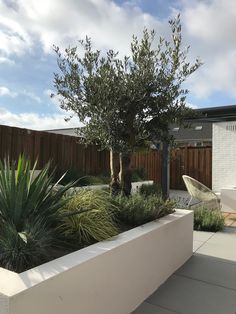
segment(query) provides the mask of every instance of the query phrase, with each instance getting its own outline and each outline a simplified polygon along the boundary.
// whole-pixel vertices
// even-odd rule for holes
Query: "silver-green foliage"
[[[52,250],[59,245],[58,238],[59,240],[58,228],[61,218],[58,210],[64,205],[63,194],[73,185],[70,184],[61,188],[53,189],[58,185],[53,183],[53,172],[50,173],[50,164],[47,164],[42,170],[39,175],[34,178],[34,170],[36,166],[30,172],[30,163],[24,156],[20,156],[17,164],[8,160],[0,161],[0,266],[15,271],[20,272],[26,269],[37,265],[49,259]]]
[[[222,230],[224,227],[224,218],[222,214],[219,210],[211,210],[203,207],[199,207],[199,208],[194,209],[194,230],[203,231],[207,231],[216,232]]]
[[[165,201],[161,198],[154,195],[147,196],[145,197],[137,193],[128,197],[124,196],[120,196],[116,197],[115,201],[117,205],[116,205],[119,209],[117,212],[117,217],[119,221],[123,224],[130,226],[137,226],[162,217],[166,215],[174,212],[175,203],[169,200]]]
[[[142,38],[133,36],[130,46],[129,56],[121,57],[118,52],[110,49],[105,52],[94,49],[91,41],[88,37],[83,41],[79,41],[79,47],[70,47],[63,51],[58,47],[54,47],[58,60],[59,73],[54,74],[54,85],[56,89],[56,94],[60,96],[60,106],[67,111],[73,111],[85,125],[82,131],[87,143],[99,142],[105,148],[120,152],[132,151],[136,148],[163,137],[163,132],[168,131],[169,124],[173,122],[180,122],[189,111],[185,101],[188,90],[182,87],[182,83],[194,72],[198,69],[201,63],[198,59],[191,64],[187,59],[189,48],[183,47],[180,17],[178,16],[170,21],[171,39],[156,36],[155,32],[144,29]]]
[[[129,195],[131,191],[130,183],[131,179],[130,163],[133,152],[141,147],[149,148],[151,143],[161,140],[170,140],[169,127],[170,123],[182,123],[185,117],[193,114],[193,110],[186,106],[186,98],[188,91],[183,85],[187,78],[200,67],[201,61],[197,59],[192,63],[187,60],[189,48],[183,48],[180,15],[170,21],[171,38],[156,37],[155,31],[144,29],[142,38],[134,36],[131,41],[129,55],[123,57],[111,49],[103,52],[93,48],[92,41],[88,38],[79,42],[79,46],[66,48],[64,52],[58,47],[54,47],[57,57],[59,72],[54,74],[54,86],[60,101],[60,107],[68,112],[74,112],[85,126],[79,132],[83,135],[83,139],[87,144],[96,143],[113,152],[120,153],[120,176],[121,190],[125,195]],[[112,186],[115,194],[119,189],[118,178],[113,178],[116,184]]]
[[[118,234],[118,230],[115,224],[113,217],[113,213],[115,208],[110,197],[109,193],[102,190],[93,190],[81,189],[72,197],[63,209],[63,215],[67,217],[64,218],[64,227],[66,231],[66,235],[70,237],[74,237],[80,244],[91,244],[92,242],[101,241],[111,237]],[[78,215],[72,214],[78,212]]]

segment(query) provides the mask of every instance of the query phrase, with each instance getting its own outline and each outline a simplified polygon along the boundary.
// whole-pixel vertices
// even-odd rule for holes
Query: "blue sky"
[[[52,49],[53,43],[62,47],[76,44],[78,39],[84,38],[86,34],[91,37],[96,48],[101,49],[113,48],[125,55],[129,52],[129,44],[132,34],[140,35],[145,26],[164,36],[168,35],[168,20],[180,12],[183,28],[184,43],[191,46],[190,55],[190,61],[199,56],[205,64],[187,81],[186,86],[191,90],[186,101],[193,107],[208,107],[222,105],[236,104],[236,32],[236,5],[235,0],[135,0],[128,1],[122,0],[40,0],[0,0],[0,124],[10,125],[38,129],[49,129],[76,126],[80,123],[76,117],[68,123],[64,121],[65,114],[59,107],[57,98],[52,100],[49,96],[53,89],[53,72],[57,72],[56,57]]]

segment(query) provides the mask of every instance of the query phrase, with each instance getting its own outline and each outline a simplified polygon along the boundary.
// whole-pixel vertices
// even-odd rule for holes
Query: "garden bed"
[[[177,210],[173,213],[160,219],[122,233],[109,240],[96,243],[85,248],[34,268],[19,274],[0,268],[0,314],[50,314],[55,313],[60,314],[71,313],[69,314],[87,313],[118,314],[129,313],[133,310],[154,291],[177,269],[192,255],[193,231],[193,212],[186,210]]]

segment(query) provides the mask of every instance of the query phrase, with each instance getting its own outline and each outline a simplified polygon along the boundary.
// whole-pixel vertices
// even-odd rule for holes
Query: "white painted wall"
[[[176,212],[157,221],[151,222],[123,233],[109,240],[98,243],[25,272],[18,274],[0,268],[0,314],[111,314],[127,314],[131,312],[151,294],[177,269],[192,255],[193,233],[193,212],[186,210],[176,210]],[[4,297],[1,301],[1,293]]]
[[[236,186],[236,121],[231,122],[222,122],[213,124],[213,137],[212,160],[212,189],[215,191],[220,192],[221,188],[232,187]]]

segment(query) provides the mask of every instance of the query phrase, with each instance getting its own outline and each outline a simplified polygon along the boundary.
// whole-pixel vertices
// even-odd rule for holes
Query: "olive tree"
[[[79,41],[79,46],[66,48],[64,52],[58,47],[54,47],[58,60],[59,73],[54,74],[54,85],[56,89],[56,94],[60,96],[60,108],[74,112],[84,124],[83,135],[86,143],[97,143],[104,149],[110,149],[111,183],[113,191],[120,188],[125,195],[129,195],[131,190],[131,159],[133,152],[141,146],[148,145],[153,141],[169,139],[168,132],[168,125],[173,122],[181,122],[190,109],[186,106],[185,101],[188,90],[182,88],[182,84],[201,64],[197,58],[192,65],[186,60],[189,48],[182,48],[181,24],[179,16],[169,22],[172,36],[169,40],[156,36],[155,32],[144,29],[142,39],[133,36],[130,47],[130,55],[120,58],[119,53],[112,50],[104,52],[93,49],[91,41],[87,36],[85,40]]]

